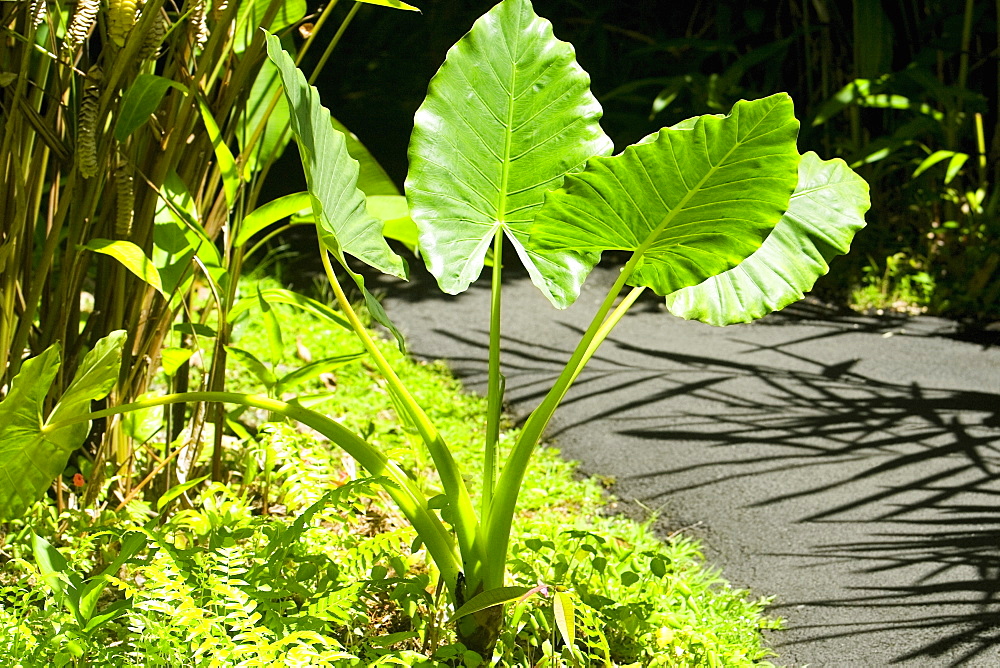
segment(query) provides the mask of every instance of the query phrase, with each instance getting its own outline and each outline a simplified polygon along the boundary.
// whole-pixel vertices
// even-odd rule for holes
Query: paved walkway
[[[817,306],[799,305],[751,325],[717,328],[673,318],[652,299],[638,303],[600,350],[551,424],[549,435],[568,458],[580,461],[583,472],[612,477],[622,505],[639,504],[660,513],[658,529],[665,533],[683,526],[704,542],[708,559],[736,586],[751,588],[755,595],[776,595],[775,612],[788,619],[788,630],[771,634],[768,641],[780,653],[779,666],[1000,666],[1000,374],[1000,346],[955,341],[953,323],[939,319],[894,320],[835,316]],[[556,312],[524,278],[514,281],[504,293],[505,369],[511,412],[522,418],[546,391],[612,281],[612,270],[598,269],[571,310]],[[488,280],[456,298],[439,294],[419,267],[411,284],[383,283],[386,310],[407,336],[412,352],[421,358],[445,358],[472,390],[484,387],[488,315]]]

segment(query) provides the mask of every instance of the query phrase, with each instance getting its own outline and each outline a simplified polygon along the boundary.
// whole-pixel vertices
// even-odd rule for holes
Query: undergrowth
[[[230,479],[213,483],[193,478],[149,502],[138,496],[118,510],[112,470],[107,493],[94,509],[80,510],[72,491],[61,515],[50,500],[39,502],[23,520],[9,523],[0,537],[0,666],[149,666],[424,666],[479,665],[481,659],[455,642],[432,563],[380,485],[315,434],[256,414],[232,414],[229,425],[244,438],[226,438]],[[533,595],[509,609],[493,663],[502,666],[768,666],[760,630],[780,625],[763,615],[767,602],[732,589],[702,562],[697,543],[679,535],[661,543],[645,526],[600,514],[606,500],[596,482],[574,480],[573,466],[546,448],[535,459],[523,489],[513,543],[508,584],[533,587]],[[397,420],[390,397],[362,359],[315,379],[301,401],[321,401],[320,407],[403,462],[428,493],[440,491],[425,458]],[[387,342],[384,351],[469,471],[479,458],[474,445],[482,441],[485,400],[465,393],[442,365],[408,362]],[[357,347],[351,335],[304,314],[276,305],[297,338],[277,372],[287,372],[313,358],[348,354]],[[248,317],[236,326],[237,345],[251,351],[265,350],[268,340],[259,323]],[[262,391],[250,370],[234,360],[230,389]],[[31,533],[39,534],[59,550],[45,551]],[[67,475],[88,470],[89,462],[76,461]],[[508,424],[501,445],[511,443],[517,433]]]

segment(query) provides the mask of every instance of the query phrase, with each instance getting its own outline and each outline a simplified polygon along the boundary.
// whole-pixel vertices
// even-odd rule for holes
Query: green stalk
[[[313,85],[316,79],[321,72],[335,47],[337,46],[347,28],[361,7],[361,3],[355,2],[342,22],[334,36],[328,44],[314,70],[311,74],[308,80],[309,85]]]
[[[500,368],[501,287],[503,232],[499,229],[495,232],[491,288],[491,302],[488,377],[487,420],[482,479],[482,517],[487,518],[492,501],[498,469],[497,459],[500,427],[500,420],[504,390],[504,380]]]
[[[552,416],[583,367],[627,309],[619,311],[613,321],[609,316],[615,301],[641,257],[641,253],[636,252],[625,266],[604,300],[560,375],[542,402],[529,416],[504,466],[496,486],[495,495],[485,522],[487,553],[492,556],[485,568],[484,587],[488,590],[503,586],[510,532],[521,485],[533,452]]]
[[[353,309],[333,271],[328,255],[328,250],[324,246],[321,250],[321,257],[329,280],[341,309],[385,380],[397,403],[407,414],[399,416],[411,424],[421,436],[431,456],[447,496],[455,512],[455,528],[466,567],[470,572],[464,574],[470,580],[484,560],[483,544],[484,540],[472,501],[458,465],[444,440],[392,368]],[[449,579],[449,586],[455,581]]]
[[[384,476],[392,482],[384,487],[418,533],[444,577],[450,582],[454,582],[460,570],[460,566],[449,531],[427,506],[427,499],[402,468],[373,446],[333,419],[295,403],[288,403],[260,395],[210,391],[172,394],[142,400],[46,425],[41,428],[43,435],[70,425],[138,410],[178,403],[218,402],[257,408],[297,421],[321,433],[349,454],[373,476]]]

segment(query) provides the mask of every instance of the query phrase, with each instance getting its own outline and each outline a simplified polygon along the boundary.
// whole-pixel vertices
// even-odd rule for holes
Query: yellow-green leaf
[[[131,242],[122,240],[94,239],[87,243],[83,248],[112,257],[117,260],[128,270],[166,297],[159,272],[152,260],[145,255],[141,248]]]

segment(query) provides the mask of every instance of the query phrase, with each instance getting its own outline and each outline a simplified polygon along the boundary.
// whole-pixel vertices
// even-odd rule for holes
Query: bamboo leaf
[[[120,142],[124,142],[133,132],[146,123],[150,115],[157,110],[167,90],[172,87],[186,94],[188,89],[176,81],[155,75],[143,73],[138,75],[125,93],[115,127],[114,137]]]
[[[220,130],[210,109],[204,101],[199,99],[199,109],[208,136],[212,144],[215,155],[222,177],[227,204],[230,209],[235,205],[236,196],[240,185],[240,178],[235,159],[222,137]]]
[[[246,50],[256,35],[259,28],[264,28],[271,32],[277,32],[297,23],[306,16],[307,8],[306,0],[283,0],[278,5],[277,11],[267,25],[263,23],[268,11],[274,0],[243,0],[240,4],[237,15],[236,26],[233,37],[233,51],[238,54]]]
[[[212,476],[207,475],[172,486],[168,491],[167,491],[157,500],[156,507],[157,511],[161,511],[174,499],[196,486],[200,484]]]
[[[239,347],[231,345],[224,346],[230,354],[244,364],[260,381],[265,387],[269,389],[273,387],[277,381],[276,377],[272,371],[255,355],[249,351]]]
[[[421,12],[419,8],[412,6],[399,0],[355,0],[358,2],[368,4],[381,6],[410,11]]]
[[[289,112],[287,100],[280,95],[281,85],[276,67],[268,60],[263,60],[247,100],[245,107],[238,120],[236,134],[242,153],[241,158],[244,162],[244,177],[259,170],[269,161],[275,159],[283,153],[291,137],[289,130]],[[253,147],[246,153],[247,145],[263,123],[266,123]],[[269,116],[266,112],[277,94],[278,99]]]
[[[316,300],[292,291],[284,289],[265,289],[260,292],[269,301],[273,303],[280,303],[292,306],[311,314],[325,321],[350,330],[350,325],[345,318],[336,311],[325,304]],[[233,322],[249,309],[256,305],[256,299],[243,299],[234,304],[229,313],[229,321]]]
[[[331,117],[332,126],[344,135],[348,154],[359,163],[359,171],[357,187],[368,197],[377,196],[399,196],[400,192],[394,183],[374,156],[355,134],[335,118]]]
[[[278,317],[258,286],[257,291],[258,304],[264,321],[264,327],[267,339],[270,360],[272,369],[276,368],[281,362],[284,356],[284,344]]]
[[[309,363],[285,375],[277,381],[277,394],[290,389],[350,363],[366,357],[368,353],[360,352],[326,358]]]
[[[798,154],[795,144],[798,127],[790,97],[782,93],[761,100],[738,102],[728,116],[707,115],[661,130],[613,157],[595,157],[588,162],[585,171],[567,176],[564,187],[548,194],[531,230],[530,250],[565,270],[573,280],[553,282],[541,287],[555,306],[565,307],[579,295],[580,283],[607,250],[632,251],[632,272],[627,279],[629,285],[648,287],[663,296],[732,268],[755,251],[784,214],[797,181]]]
[[[159,271],[153,261],[149,259],[139,247],[132,242],[121,240],[94,239],[81,247],[97,253],[105,254],[117,260],[129,271],[159,292],[162,296],[167,297],[164,291]]]
[[[828,271],[828,264],[835,256],[846,253],[855,234],[865,225],[864,214],[870,206],[867,183],[839,159],[823,161],[813,152],[803,155],[799,168],[799,181],[786,213],[758,250],[736,267],[694,286],[682,289],[665,297],[667,308],[676,315],[718,326],[754,320],[799,300],[811,289],[817,278]]]
[[[497,231],[502,230],[513,244],[536,285],[565,281],[565,267],[554,267],[525,248],[528,228],[548,189],[558,186],[565,173],[580,168],[589,157],[611,153],[612,144],[599,125],[602,109],[589,90],[590,78],[576,62],[573,46],[554,38],[551,23],[535,15],[529,0],[504,0],[476,22],[470,32],[449,50],[446,60],[429,85],[427,97],[417,112],[409,149],[410,167],[405,184],[410,213],[419,230],[421,255],[443,291],[454,294],[464,291],[478,277]]]

